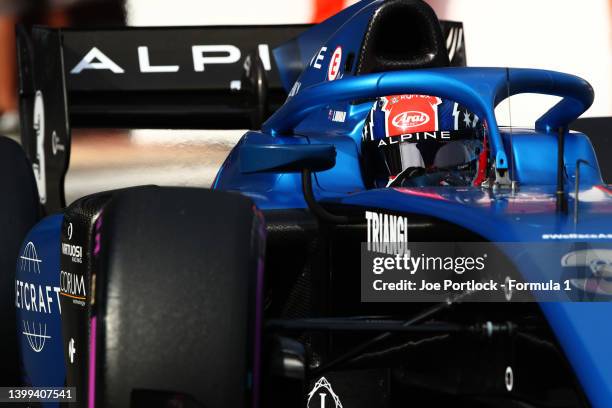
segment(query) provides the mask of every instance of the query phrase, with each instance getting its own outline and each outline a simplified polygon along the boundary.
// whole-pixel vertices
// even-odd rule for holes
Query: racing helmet
[[[407,94],[408,95],[394,95],[377,98],[366,119],[362,135],[362,154],[365,173],[369,183],[375,187],[463,186],[479,185],[486,179],[487,155],[486,128],[478,116],[470,112],[458,103],[435,96]]]

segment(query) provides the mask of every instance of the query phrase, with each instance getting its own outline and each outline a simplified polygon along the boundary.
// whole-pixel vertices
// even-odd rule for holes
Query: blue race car
[[[455,25],[449,38],[429,6],[418,0],[363,0],[315,27],[260,28],[259,36],[296,30],[297,37],[276,47],[271,55],[261,46],[244,61],[245,75],[221,90],[197,75],[207,72],[222,76],[241,51],[232,45],[193,45],[204,29],[144,29],[87,31],[38,29],[20,35],[22,115],[24,152],[9,139],[0,139],[3,234],[2,273],[3,315],[10,324],[3,329],[4,385],[66,388],[52,398],[38,394],[40,406],[58,406],[72,399],[74,407],[219,407],[236,406],[381,407],[415,406],[524,407],[608,407],[612,400],[612,330],[607,329],[612,271],[612,189],[603,181],[589,137],[568,128],[592,103],[595,92],[583,78],[539,69],[452,67],[461,42]],[[70,126],[240,127],[247,123],[262,130],[248,131],[227,157],[210,189],[145,186],[98,193],[64,206],[63,179],[68,163]],[[498,126],[494,108],[507,97],[522,93],[542,93],[563,98],[529,129]],[[393,260],[408,259],[406,249],[419,262],[442,259],[451,261],[448,290],[436,290],[434,275],[415,274],[424,290],[415,289]],[[192,47],[175,47],[178,70],[152,65],[146,40],[173,45],[172,39],[188,38]],[[487,283],[498,290],[483,297],[478,293]],[[131,44],[138,46],[138,58],[127,56]],[[371,253],[388,257],[378,267]]]

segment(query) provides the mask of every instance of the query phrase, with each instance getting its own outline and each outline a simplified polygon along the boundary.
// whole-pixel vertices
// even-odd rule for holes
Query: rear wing
[[[284,103],[291,84],[282,84],[280,72],[300,73],[307,56],[298,55],[292,60],[276,61],[272,50],[304,32],[311,25],[279,25],[272,26],[161,27],[88,30],[35,27],[29,32],[20,25],[17,29],[21,133],[22,144],[33,166],[41,202],[48,213],[64,208],[64,178],[69,164],[71,128],[187,128],[210,129],[256,129]],[[453,65],[465,65],[465,57],[462,24],[442,21],[443,31],[447,36],[447,46],[454,55]]]
[[[286,97],[271,50],[282,42],[297,35],[310,26],[292,26],[135,28],[95,30],[55,29],[36,27],[29,33],[22,27],[17,28],[21,133],[22,143],[33,166],[37,180],[41,202],[49,212],[65,206],[63,184],[69,160],[71,127],[148,128],[179,128],[238,129],[259,128],[262,122],[283,103]]]
[[[268,97],[272,109],[283,102],[285,96],[271,50],[282,42],[299,34],[310,26],[294,26],[130,28],[99,30],[54,29],[35,27],[29,35],[23,28],[18,28],[18,48],[22,97],[45,85],[45,79],[64,84],[67,95],[67,107],[72,124],[79,127],[174,127],[249,128],[251,123],[250,112],[257,101],[250,99],[248,84],[244,84],[244,66],[247,56],[252,53],[261,58],[266,75]]]

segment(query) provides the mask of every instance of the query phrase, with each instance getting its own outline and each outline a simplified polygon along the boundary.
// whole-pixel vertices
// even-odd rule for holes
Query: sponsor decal
[[[342,49],[339,45],[333,53],[329,64],[328,71],[328,80],[331,81],[337,79],[340,69],[342,57]]]
[[[88,69],[101,70],[109,70],[116,74],[123,74],[125,71],[101,51],[97,47],[93,47],[82,59],[70,72],[72,74],[80,74],[84,70]]]
[[[45,154],[44,148],[45,138],[45,117],[44,100],[42,92],[40,90],[36,91],[33,112],[33,128],[36,134],[36,157],[32,164],[34,174],[39,195],[40,204],[45,204],[47,199],[46,188],[46,177]]]
[[[42,262],[38,257],[36,249],[34,243],[30,241],[27,243],[23,253],[20,256],[20,267],[22,271],[27,269],[28,271],[32,271],[36,273],[40,274],[40,263]]]
[[[22,333],[26,338],[31,348],[34,352],[39,353],[43,350],[46,343],[47,339],[51,339],[51,336],[47,335],[47,325],[42,323],[38,323],[38,329],[35,322],[30,322],[23,320],[23,329]]]
[[[90,340],[89,335],[96,336],[89,330],[93,330],[89,324],[90,313],[87,306],[95,292],[95,280],[91,266],[91,250],[98,240],[96,232],[100,223],[99,219],[94,223],[94,228],[90,228],[89,224],[82,221],[82,217],[68,211],[64,216],[62,226],[59,286],[61,290],[60,297],[64,311],[61,323],[63,356],[66,369],[66,384],[77,388],[77,398],[84,402],[87,398],[87,377],[88,373],[87,358],[87,345]]]
[[[333,122],[344,123],[346,120],[346,112],[344,111],[340,111],[330,110],[328,115],[330,120]]]
[[[584,278],[574,278],[570,280],[571,284],[575,287],[589,293],[603,295],[612,295],[612,250],[608,249],[584,249],[570,252],[564,255],[561,260],[561,266],[564,268],[576,268],[577,271],[587,269],[592,275]]]
[[[382,110],[386,113],[387,119],[386,124],[386,135],[396,135],[417,132],[430,132],[438,130],[438,106],[443,102],[439,97],[423,95],[395,95],[382,98]]]
[[[55,157],[59,152],[63,152],[65,151],[65,147],[64,145],[60,143],[60,139],[55,130],[52,133],[51,137],[52,145],[52,152]]]
[[[178,72],[180,68],[178,65],[161,65],[153,66],[150,64],[149,53],[149,48],[146,46],[138,46],[138,55],[140,71],[143,73],[153,73],[174,72]]]
[[[416,142],[426,140],[451,140],[451,131],[434,131],[430,132],[421,132],[407,133],[399,135],[383,138],[378,141],[378,147],[383,146],[391,145],[404,142]]]
[[[239,62],[242,56],[240,49],[236,46],[231,44],[219,44],[217,45],[192,45],[191,50],[193,66],[193,71],[198,72],[204,72],[207,65],[218,64],[233,64]],[[86,70],[102,70],[109,71],[114,74],[123,74],[126,72],[124,68],[98,48],[94,46],[85,55],[69,72],[73,75],[77,75]],[[156,65],[151,62],[151,58],[150,51],[148,46],[139,46],[136,50],[139,66],[140,73],[175,73],[180,71],[182,67],[176,64]],[[270,49],[268,44],[259,44],[257,49],[261,60],[265,70],[269,72],[272,68],[271,64]]]
[[[331,385],[325,377],[321,377],[315,384],[308,396],[307,408],[343,408],[339,398],[333,390]]]
[[[367,243],[378,242],[408,242],[408,221],[407,217],[367,211],[365,213],[365,217],[367,224]]]
[[[508,366],[505,371],[504,378],[504,383],[508,392],[510,392],[513,390],[514,380],[514,375],[513,370],[511,366]]]
[[[83,247],[79,245],[74,245],[66,243],[61,243],[62,249],[62,254],[71,257],[71,261],[75,263],[82,263],[83,249]]]
[[[450,61],[454,60],[456,54],[460,54],[462,49],[463,41],[463,27],[451,27],[447,36],[446,41],[446,47],[448,51]]]
[[[296,81],[292,87],[288,95],[288,99],[293,97],[293,96],[297,95],[301,87],[301,82],[297,81]]]
[[[612,233],[551,233],[549,234],[543,234],[542,237],[543,240],[601,240],[612,240]]]
[[[231,45],[198,45],[192,47],[193,66],[195,72],[204,72],[206,64],[232,64],[238,62],[241,57],[241,53],[238,47]],[[205,56],[208,54],[221,54],[221,56]]]
[[[403,129],[408,129],[424,125],[430,122],[430,116],[423,112],[417,111],[405,111],[407,112],[402,112],[392,118],[392,123],[395,127]]]
[[[59,294],[61,288],[48,285],[43,285],[16,279],[15,282],[15,305],[17,309],[25,310],[29,312],[40,313],[48,315],[56,311],[61,315],[61,308]],[[26,339],[32,350],[37,353],[42,352],[47,342],[51,337],[48,333],[46,323],[24,319],[22,322],[22,334]],[[41,274],[40,267],[43,261],[39,259],[35,245],[30,241],[26,245],[19,259],[18,267],[21,272],[37,275]]]
[[[84,277],[83,275],[75,274],[70,272],[62,271],[60,273],[60,288],[61,290],[60,295],[72,298],[74,303],[84,306],[86,298],[86,287]]]
[[[370,251],[380,252],[393,254],[398,253],[403,253],[406,249],[408,241],[408,221],[407,217],[367,211],[366,210],[365,217],[367,224],[367,246]]]
[[[326,51],[327,51],[327,47],[322,47],[317,54],[314,55],[311,61],[310,66],[315,68],[316,69],[321,69],[322,67],[321,62],[324,60]]]
[[[74,363],[74,359],[76,352],[75,343],[74,338],[71,338],[69,342],[68,349],[68,354],[71,365],[72,364]]]
[[[267,44],[259,44],[258,46],[258,50],[259,56],[263,66],[266,71],[271,71],[272,67],[270,58],[270,54],[269,45]]]
[[[85,306],[87,295],[87,287],[84,273],[80,269],[85,267],[84,260],[84,246],[62,241],[61,246],[62,260],[60,274],[60,295],[72,301],[72,303],[81,306]],[[74,223],[65,218],[64,225],[64,240],[73,241],[73,235],[77,243],[84,242],[79,230],[75,230]]]
[[[60,288],[47,285],[40,285],[19,280],[16,280],[16,307],[19,309],[23,309],[34,312],[48,314],[52,314],[55,309],[61,314],[61,307],[59,303],[59,296]],[[53,306],[55,302],[57,306]]]
[[[564,255],[561,260],[562,267],[588,267],[594,276],[607,277],[612,277],[612,250],[608,249],[584,249],[570,252]]]

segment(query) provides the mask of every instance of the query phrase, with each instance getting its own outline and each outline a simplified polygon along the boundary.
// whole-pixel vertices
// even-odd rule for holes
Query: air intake
[[[379,72],[410,69],[449,66],[448,54],[445,47],[441,27],[436,15],[429,5],[420,0],[388,0],[376,11],[371,20],[364,41],[356,73],[358,75]]]

